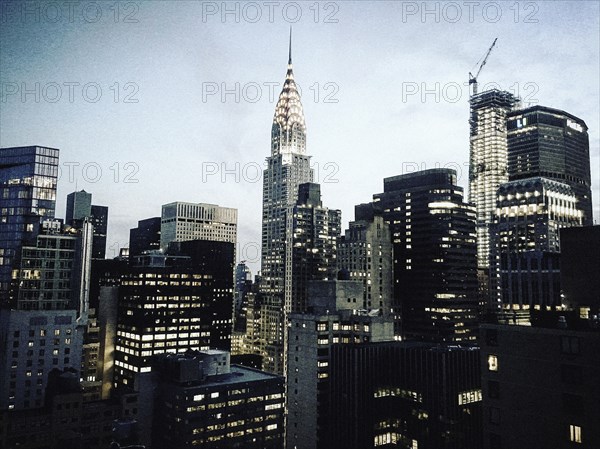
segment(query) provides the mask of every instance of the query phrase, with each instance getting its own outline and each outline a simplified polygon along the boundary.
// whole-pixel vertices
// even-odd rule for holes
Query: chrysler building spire
[[[298,89],[294,79],[292,60],[292,31],[290,27],[289,56],[286,77],[276,107],[273,121],[271,138],[272,142],[272,156],[280,154],[289,155],[293,153],[300,154],[306,154],[306,129],[303,109]]]
[[[290,25],[289,47],[289,54],[288,65],[291,65],[292,63],[292,28]]]

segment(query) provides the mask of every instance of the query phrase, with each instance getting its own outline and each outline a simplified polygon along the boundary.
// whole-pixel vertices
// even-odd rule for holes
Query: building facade
[[[576,208],[582,211],[583,225],[588,226],[593,224],[592,208],[590,163],[588,128],[583,120],[564,111],[538,105],[525,109],[512,111],[507,115],[508,169],[509,181],[538,177],[543,177],[567,184],[572,188],[577,200]]]
[[[180,243],[181,249],[172,255],[157,253],[139,256],[122,276],[118,292],[118,318],[115,353],[115,386],[127,385],[135,390],[139,388],[139,374],[151,372],[152,356],[168,352],[174,353],[189,350],[207,350],[211,348],[230,350],[232,322],[233,268],[233,244],[226,242],[189,241]]]
[[[394,340],[393,321],[388,317],[381,315],[377,309],[369,311],[362,309],[363,295],[363,285],[361,281],[349,280],[309,281],[308,295],[309,301],[307,311],[289,314],[289,327],[287,373],[287,408],[286,447],[290,449],[312,449],[344,446],[330,446],[328,421],[332,418],[328,410],[331,369],[330,365],[331,347],[336,344],[345,345]]]
[[[82,190],[67,195],[66,212],[65,223],[76,228],[80,228],[85,218],[94,226],[94,237],[92,245],[92,258],[104,259],[106,254],[106,248],[108,221],[108,207],[95,205],[92,204],[92,194]]]
[[[134,257],[142,254],[143,251],[154,251],[160,249],[161,223],[161,217],[154,217],[138,221],[138,227],[130,229],[129,252],[129,257]]]
[[[378,209],[390,227],[393,239],[394,263],[394,306],[400,309],[402,334],[404,338],[435,342],[468,342],[476,339],[479,308],[477,285],[476,238],[475,229],[475,208],[463,202],[463,189],[456,184],[456,171],[449,169],[432,169],[384,179],[384,192],[374,195],[374,207]]]
[[[417,342],[386,342],[357,345],[333,345],[331,349],[330,372],[330,401],[328,413],[330,417],[327,434],[329,439],[323,448],[340,447],[346,449],[392,448],[441,449],[480,449],[482,445],[482,402],[479,347],[437,345]]]
[[[483,324],[481,339],[481,363],[484,417],[483,421],[484,449],[497,449],[523,447],[534,449],[596,448],[600,446],[600,432],[598,426],[600,412],[600,320],[580,319],[578,312],[561,311],[557,313],[537,312],[540,316],[532,316],[532,325]]]
[[[58,173],[59,150],[40,146],[31,146],[27,147],[0,148],[0,301],[4,306],[10,299],[10,289],[12,268],[23,241],[34,238],[37,231],[37,227],[42,218],[54,218],[55,213],[56,193]]]
[[[174,202],[162,206],[160,238],[160,247],[166,251],[170,243],[191,240],[207,240],[224,242],[237,243],[237,209],[223,207],[211,204],[197,203]]]
[[[392,237],[389,226],[380,214],[375,214],[371,204],[363,206],[356,206],[355,215],[355,221],[349,222],[349,227],[341,238],[338,247],[338,268],[348,273],[350,279],[362,281],[364,289],[362,308],[367,309],[379,308],[385,314],[391,314],[393,310],[393,254]]]
[[[583,212],[577,207],[578,201],[571,187],[567,184],[550,179],[537,177],[513,181],[501,185],[498,189],[496,219],[493,227],[490,277],[491,309],[505,308],[514,310],[547,307],[557,307],[561,305],[560,262],[560,229],[575,226],[582,226]]]
[[[337,275],[337,243],[339,238],[341,222],[341,211],[328,209],[321,204],[320,184],[310,183],[304,183],[299,186],[298,199],[296,205],[288,211],[288,239],[286,258],[285,297],[285,313],[300,313],[306,310],[308,306],[308,282],[312,280],[334,280]]]
[[[246,367],[230,365],[229,352],[212,350],[160,355],[155,362],[156,388],[156,399],[154,404],[153,433],[152,447],[163,448],[186,448],[191,447],[206,448],[279,449],[283,447],[284,424],[284,378]]]

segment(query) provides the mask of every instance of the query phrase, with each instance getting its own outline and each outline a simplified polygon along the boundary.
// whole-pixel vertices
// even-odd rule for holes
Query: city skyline
[[[532,449],[600,448],[600,362],[600,80],[600,1],[484,2],[280,2],[152,1],[76,2],[8,0],[0,3],[0,447],[24,449],[134,447],[169,449],[178,447],[268,449],[406,448],[435,449],[513,449],[522,442]]]
[[[175,201],[209,202],[239,209],[238,259],[246,259],[254,274],[259,269],[261,177],[256,168],[263,168],[270,137],[268,125],[283,80],[289,26],[294,25],[294,64],[307,120],[307,146],[329,207],[342,210],[342,230],[353,218],[352,208],[381,190],[383,177],[439,166],[457,169],[459,186],[468,185],[468,75],[495,37],[500,38],[479,80],[481,91],[494,82],[539,104],[564,110],[584,119],[589,127],[595,221],[599,217],[598,68],[598,42],[593,36],[598,24],[598,4],[585,3],[521,3],[517,10],[501,3],[502,17],[494,23],[491,10],[474,12],[472,24],[463,5],[462,19],[452,24],[449,9],[440,7],[438,17],[408,8],[421,3],[337,4],[337,12],[319,3],[319,16],[304,3],[301,20],[294,22],[281,14],[250,24],[249,9],[223,17],[208,8],[213,2],[190,4],[185,8],[154,1],[121,12],[115,24],[116,12],[105,8],[99,21],[90,23],[76,16],[73,24],[64,16],[56,24],[33,15],[23,17],[8,8],[2,9],[2,41],[7,43],[0,56],[3,97],[0,106],[0,147],[39,145],[60,148],[62,176],[58,184],[57,217],[64,217],[64,199],[69,192],[84,189],[93,194],[97,202],[111,207],[106,256],[117,255],[118,247],[128,246],[128,232],[139,220],[159,215],[160,205]],[[14,84],[31,89],[40,82],[40,98],[9,94]],[[78,88],[87,83],[98,83],[103,94],[96,103],[91,102],[94,87],[84,97]],[[221,87],[233,88],[239,82],[240,100],[228,93],[222,103]],[[62,86],[62,99],[52,103],[55,85]],[[67,83],[77,83],[72,104]],[[342,47],[352,51],[352,59],[339,56]],[[44,36],[51,52],[33,38]],[[432,92],[422,98],[424,88],[441,94],[438,102]],[[261,99],[252,101],[257,84],[261,90]],[[92,13],[76,10],[85,20]],[[69,180],[69,164],[76,176]],[[81,172],[86,163],[91,164],[87,173]],[[223,166],[236,173],[223,173]],[[429,33],[421,40],[418,33]]]

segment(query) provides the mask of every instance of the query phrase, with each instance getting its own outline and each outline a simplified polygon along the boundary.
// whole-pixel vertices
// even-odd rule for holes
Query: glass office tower
[[[5,303],[9,298],[9,291],[12,267],[23,241],[29,240],[35,237],[41,218],[54,218],[58,172],[59,149],[36,146],[23,147],[0,148],[0,303]]]

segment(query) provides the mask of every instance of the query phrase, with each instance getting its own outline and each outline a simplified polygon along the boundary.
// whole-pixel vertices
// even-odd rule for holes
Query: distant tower
[[[92,194],[84,190],[73,192],[67,195],[66,214],[66,225],[75,226],[75,220],[80,220],[91,215],[91,210]]]
[[[593,224],[592,215],[591,182],[588,128],[583,120],[564,111],[538,105],[521,110],[514,111],[508,114],[508,176],[510,181],[536,177],[544,177],[570,185],[577,198],[577,207],[582,213],[584,227]]]
[[[469,202],[476,206],[477,222],[476,230],[477,234],[477,254],[481,294],[487,297],[490,248],[490,226],[493,221],[496,204],[496,192],[501,183],[508,182],[507,163],[507,131],[506,118],[508,113],[515,108],[519,100],[509,92],[493,89],[471,96],[470,101],[470,154],[469,177]]]
[[[41,221],[46,218],[54,218],[58,172],[59,150],[40,146],[23,147],[0,148],[0,302],[3,306],[8,300],[13,266],[18,262],[16,258],[24,241],[34,241]]]
[[[337,278],[337,243],[340,235],[341,217],[341,211],[326,208],[321,203],[320,184],[312,183],[300,184],[297,204],[291,209],[288,215],[288,240],[286,261],[285,298],[285,310],[287,314],[292,312],[299,313],[306,311],[308,303],[308,282],[316,280],[332,280]]]
[[[359,280],[364,284],[363,309],[378,309],[386,315],[390,314],[393,308],[393,257],[392,238],[389,224],[385,222],[381,213],[376,213],[371,203],[355,206],[355,221],[350,222],[345,234],[340,240],[338,248],[338,266],[347,272],[351,280]]]
[[[441,343],[463,343],[476,340],[479,309],[477,291],[475,224],[475,211],[472,206],[463,202],[463,189],[456,184],[456,171],[449,169],[432,169],[384,179],[384,192],[374,195],[374,204],[382,213],[385,220],[389,223],[393,238],[395,307],[400,307],[404,338]]]
[[[291,31],[290,33],[289,61],[285,81],[276,106],[271,133],[271,154],[267,159],[267,165],[263,177],[263,200],[261,268],[262,280],[260,289],[269,310],[266,311],[273,323],[266,332],[264,339],[267,354],[265,367],[268,371],[283,373],[283,316],[285,282],[287,218],[288,210],[296,204],[299,184],[313,182],[313,171],[310,167],[310,157],[306,153],[306,127],[300,96],[294,79],[291,50]]]

